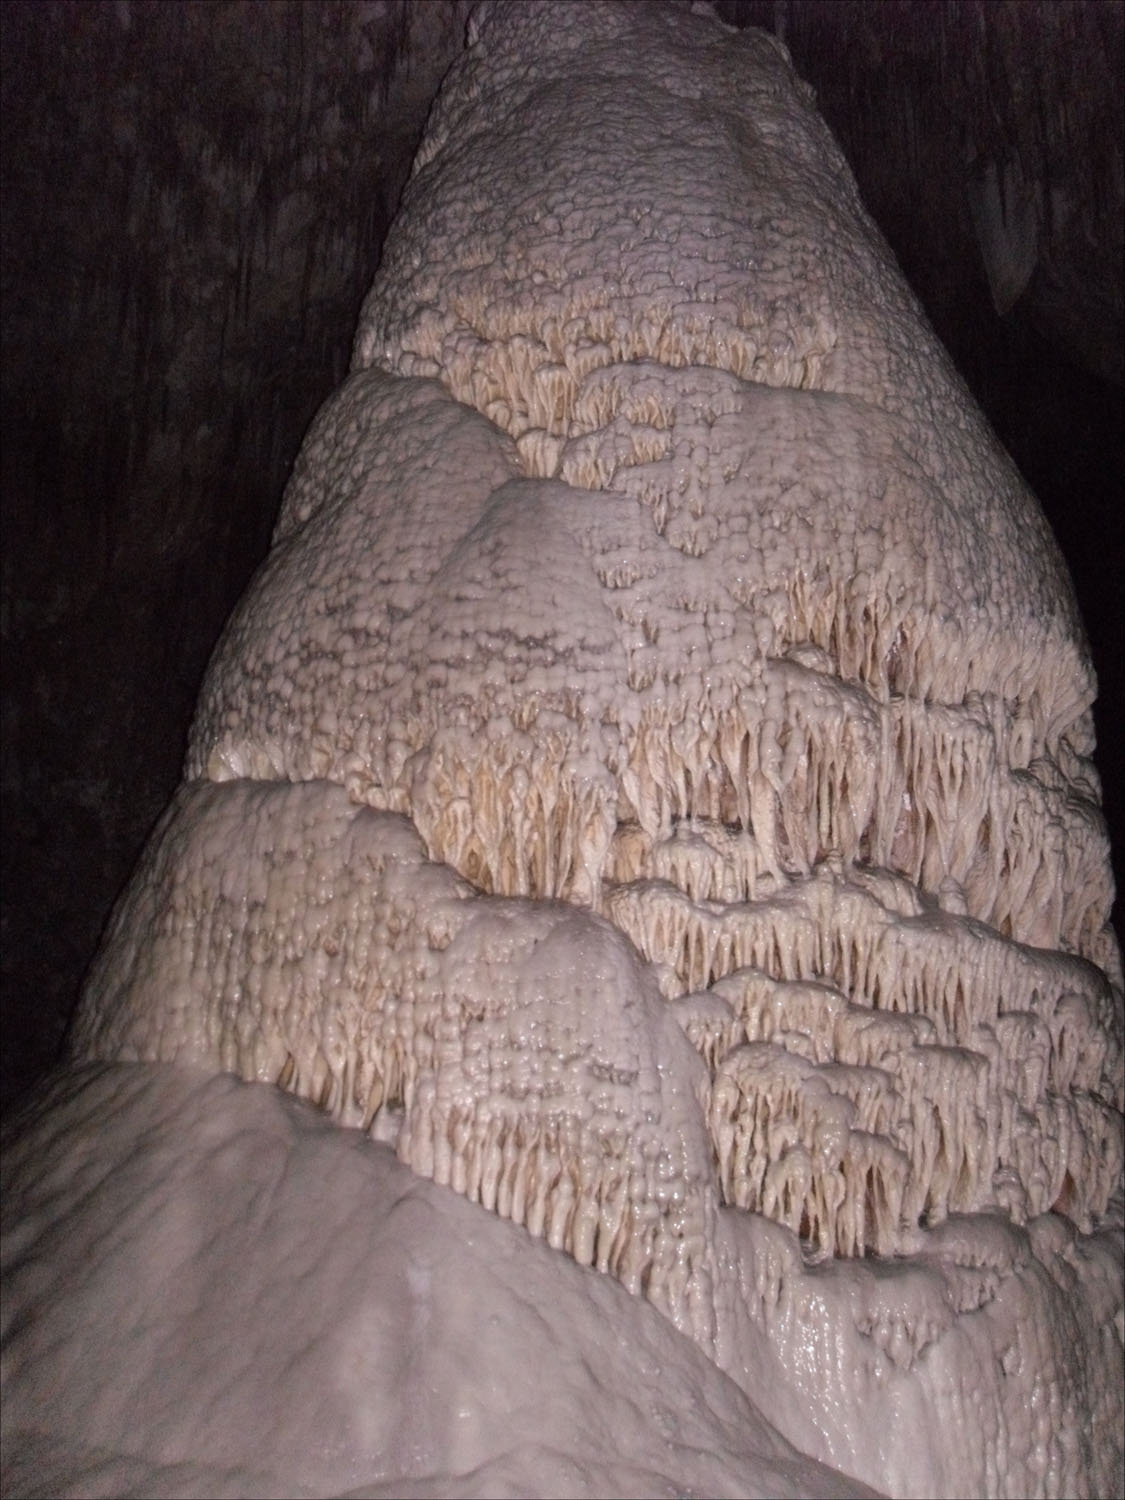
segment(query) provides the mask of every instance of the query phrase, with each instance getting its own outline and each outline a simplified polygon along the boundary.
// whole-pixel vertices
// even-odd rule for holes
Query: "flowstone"
[[[1038,507],[970,401],[862,208],[844,161],[777,43],[675,5],[484,5],[437,102],[356,336],[352,374],[313,423],[286,494],[271,553],[216,649],[193,726],[184,782],[119,907],[87,987],[72,1038],[76,1060],[179,1062],[282,1086],[394,1146],[401,1161],[646,1296],[737,1381],[792,1443],[867,1483],[905,1495],[1119,1493],[1122,1479],[1122,993],[1090,712],[1095,685],[1065,568]]]

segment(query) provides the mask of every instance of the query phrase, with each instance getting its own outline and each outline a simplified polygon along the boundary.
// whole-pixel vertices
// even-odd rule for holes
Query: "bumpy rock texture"
[[[122,902],[89,982],[72,1043],[79,1059],[186,1061],[280,1084],[394,1143],[401,1160],[644,1293],[751,1391],[792,1440],[868,1482],[907,1494],[1110,1492],[1120,1483],[1121,1278],[1106,1237],[1121,1218],[1122,1098],[1121,961],[1107,920],[1112,890],[1089,723],[1094,686],[1064,568],[1035,502],[973,408],[862,210],[841,157],[775,42],[680,10],[524,5],[486,7],[440,96],[356,338],[352,375],[313,425],[287,492],[270,557],[227,628],[200,699],[183,786]],[[764,1334],[776,1361],[775,1395],[759,1389],[744,1351]]]

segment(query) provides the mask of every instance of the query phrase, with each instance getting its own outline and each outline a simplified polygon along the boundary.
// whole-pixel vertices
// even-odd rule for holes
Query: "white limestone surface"
[[[797,1453],[761,1416],[740,1389],[645,1301],[402,1167],[387,1147],[339,1127],[281,1091],[176,1066],[119,1065],[78,1070],[60,1078],[6,1146],[3,1216],[3,1493],[12,1496],[198,1497],[659,1496],[859,1497],[874,1492]]]
[[[469,1201],[437,1210],[503,1258],[535,1247],[529,1284],[548,1307],[582,1265],[620,1389],[650,1391],[648,1343],[629,1332],[643,1298],[667,1316],[675,1396],[726,1376],[798,1448],[897,1495],[1012,1496],[1122,1492],[1122,988],[1089,709],[1095,685],[1065,569],[1037,505],[966,395],[866,216],[842,158],[777,44],[683,5],[521,3],[485,5],[439,99],[357,335],[352,374],[313,425],[285,498],[272,553],[227,628],[202,690],[183,782],[114,915],[70,1039],[74,1062],[131,1063],[156,1112],[173,1062],[279,1085],[335,1117],[307,1137],[354,1170],[370,1131],[430,1185],[408,1200],[439,1206],[446,1185]],[[460,1451],[456,1400],[422,1355],[394,1379],[438,1490],[509,1485],[520,1380],[497,1377],[515,1412],[503,1448]],[[58,1331],[57,1363],[45,1362],[61,1441],[121,1446],[111,1384],[84,1406],[82,1279],[43,1292],[42,1319]],[[257,1166],[206,1114],[189,1120],[163,1224],[195,1215],[192,1160],[231,1165],[231,1203],[265,1204]],[[592,1344],[556,1449],[519,1447],[519,1482],[541,1494],[560,1487],[555,1452],[580,1465],[605,1390]],[[334,1223],[401,1287],[420,1248],[361,1221],[328,1159],[307,1237]],[[462,1389],[465,1310],[492,1285],[486,1257],[448,1265],[434,1335]],[[212,1462],[203,1426],[167,1444],[190,1408],[188,1383],[175,1410],[138,1408],[136,1442],[163,1462]],[[338,1415],[330,1370],[291,1394],[281,1358],[263,1361],[291,1416],[261,1415],[282,1450],[314,1410]],[[105,1098],[61,1151],[96,1161],[117,1127]],[[661,1484],[672,1460],[648,1425],[618,1450],[630,1473],[653,1442]],[[257,1266],[249,1237],[228,1217],[206,1241],[224,1273],[227,1237]],[[292,1284],[292,1318],[311,1328],[319,1284],[310,1270]],[[533,1319],[537,1391],[550,1403],[550,1330]],[[224,1307],[224,1339],[258,1338],[253,1304]],[[49,1117],[31,1139],[27,1182],[55,1150]],[[120,1253],[147,1233],[145,1216],[121,1207]],[[225,1081],[209,1101],[265,1098]],[[173,1322],[191,1333],[198,1280]],[[283,1186],[296,1169],[263,1139]],[[404,1464],[385,1428],[371,1449]],[[69,1215],[79,1244],[94,1198]],[[282,1098],[267,1107],[305,1142]],[[261,1264],[261,1297],[286,1275]],[[492,1400],[486,1368],[468,1409]]]

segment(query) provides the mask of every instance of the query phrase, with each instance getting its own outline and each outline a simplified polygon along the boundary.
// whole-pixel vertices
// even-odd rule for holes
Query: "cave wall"
[[[345,371],[352,332],[434,91],[460,46],[469,0],[377,0],[111,4],[11,0],[1,10],[3,65],[3,797],[3,1099],[6,1104],[49,1065],[108,910],[179,775],[187,724],[205,662],[223,621],[264,552],[286,475],[309,419]],[[1110,826],[1121,829],[1121,675],[1113,525],[1121,472],[1122,7],[1115,5],[913,0],[719,0],[728,23],[761,25],[782,36],[847,154],[866,202],[974,393],[1044,504],[1071,564],[1103,689],[1097,725]]]

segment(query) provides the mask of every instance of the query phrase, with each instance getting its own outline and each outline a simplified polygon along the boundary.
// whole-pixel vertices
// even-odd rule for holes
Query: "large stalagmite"
[[[1122,981],[1089,712],[1095,688],[1064,567],[1036,504],[976,412],[863,211],[843,160],[776,42],[675,6],[524,4],[484,6],[438,100],[358,331],[351,375],[314,422],[286,494],[270,557],[226,629],[199,702],[183,784],[120,904],[88,983],[71,1041],[75,1062],[190,1064],[284,1087],[395,1147],[399,1160],[654,1302],[799,1449],[867,1483],[905,1495],[1111,1493],[1121,1488]]]

